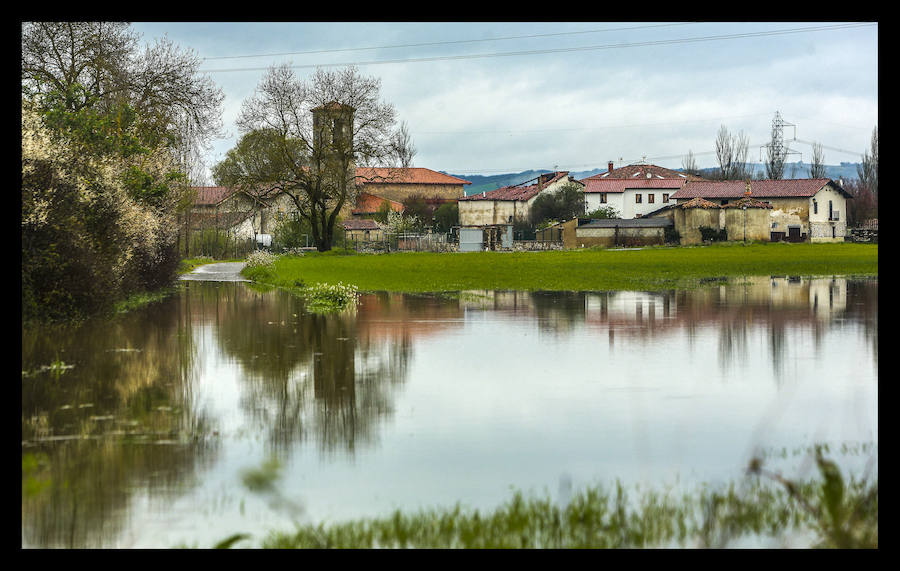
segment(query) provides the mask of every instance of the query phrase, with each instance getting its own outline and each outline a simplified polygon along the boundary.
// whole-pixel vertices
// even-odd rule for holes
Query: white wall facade
[[[669,197],[678,190],[677,188],[669,189],[626,189],[623,194],[623,203],[622,218],[634,218],[638,215],[643,215],[668,205],[674,204],[674,200],[670,198],[664,202],[663,197],[663,193]],[[641,198],[641,203],[636,202],[639,194]]]
[[[846,198],[830,185],[826,185],[815,194],[809,201],[809,238],[811,242],[842,242],[847,234],[847,225]]]
[[[618,213],[618,217],[623,217],[622,215],[624,208],[624,197],[623,193],[605,193],[606,203],[601,202],[602,198],[601,193],[595,192],[585,193],[585,213],[591,212],[603,207],[613,207]]]

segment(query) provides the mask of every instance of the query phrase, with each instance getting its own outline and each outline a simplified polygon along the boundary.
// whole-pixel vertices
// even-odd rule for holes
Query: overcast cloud
[[[690,23],[615,22],[411,23],[172,23],[133,23],[147,42],[164,36],[206,59],[201,67],[225,90],[225,126],[228,137],[215,142],[208,162],[221,160],[240,135],[234,123],[243,100],[252,93],[268,66],[285,62],[298,66],[356,63],[361,73],[381,78],[383,98],[395,106],[399,120],[406,121],[418,151],[414,165],[459,174],[493,174],[534,169],[586,170],[642,160],[673,168],[681,167],[683,155],[691,149],[701,167],[715,166],[714,143],[720,125],[749,136],[751,160],[760,161],[760,146],[768,141],[775,110],[796,128],[796,138],[824,144],[826,164],[857,161],[868,146],[878,115],[877,24],[864,22]],[[809,161],[810,145],[795,141],[789,145]],[[739,35],[822,27],[778,35]],[[364,63],[464,56],[422,62]],[[304,77],[315,67],[299,67],[295,72]],[[540,52],[507,56],[495,55],[512,52]],[[791,139],[795,129],[788,127],[784,136]],[[222,59],[226,56],[260,56]]]

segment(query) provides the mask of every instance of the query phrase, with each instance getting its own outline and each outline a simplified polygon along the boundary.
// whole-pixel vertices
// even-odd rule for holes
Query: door
[[[800,242],[800,226],[794,227],[788,227],[788,240],[792,242]]]

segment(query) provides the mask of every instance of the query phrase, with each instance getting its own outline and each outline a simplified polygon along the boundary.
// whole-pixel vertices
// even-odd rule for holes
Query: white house
[[[672,200],[671,196],[690,180],[703,180],[698,177],[650,164],[635,164],[615,169],[610,161],[608,171],[582,180],[584,185],[586,214],[602,207],[611,207],[615,209],[619,218],[627,219],[639,217],[668,205]]]

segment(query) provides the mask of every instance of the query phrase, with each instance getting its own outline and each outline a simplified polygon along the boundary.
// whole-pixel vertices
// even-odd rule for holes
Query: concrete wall
[[[724,226],[729,240],[736,241],[746,240],[769,241],[771,237],[771,221],[770,210],[763,208],[750,208],[743,210],[736,208],[720,209],[724,217]]]
[[[564,240],[566,248],[630,246],[641,246],[665,243],[665,235],[664,228],[594,228],[580,227],[575,229],[574,236],[574,242],[571,246]]]
[[[702,226],[716,228],[720,228],[720,217],[721,209],[715,208],[706,209],[704,208],[676,208],[674,212],[674,222],[676,231],[680,234],[680,244],[685,245],[702,244],[702,237],[698,227]]]
[[[460,226],[475,226],[497,224],[508,224],[511,216],[513,221],[518,217],[527,216],[531,205],[536,197],[528,201],[475,200],[467,200],[458,202]]]
[[[788,226],[800,226],[800,231],[801,235],[809,235],[809,216],[811,200],[807,198],[760,198],[773,205],[773,209],[769,211],[770,221],[770,232],[779,232],[788,234]]]
[[[427,198],[458,199],[464,196],[463,185],[459,184],[410,184],[388,183],[368,183],[361,186],[360,190],[387,199],[402,202],[411,196],[420,195]]]

